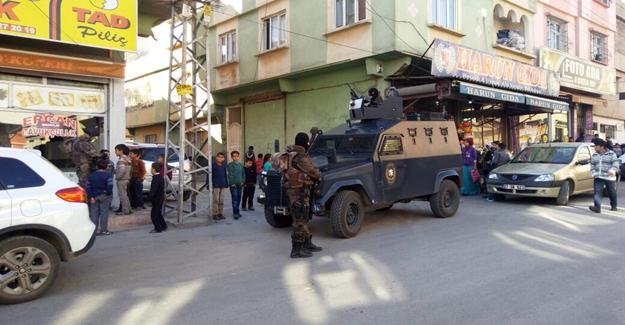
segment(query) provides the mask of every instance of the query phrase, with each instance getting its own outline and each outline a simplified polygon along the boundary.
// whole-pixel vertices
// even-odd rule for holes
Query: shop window
[[[83,88],[94,89],[104,89],[104,84],[90,83],[89,83],[82,81],[75,81],[62,79],[50,78],[46,78],[46,83],[50,85],[66,86],[73,87]]]
[[[148,134],[150,135],[145,135],[144,140],[145,143],[156,144],[158,140],[158,138],[157,134]]]
[[[431,22],[437,25],[447,28],[452,29],[456,29],[457,9],[457,0],[431,0],[431,7],[432,10],[431,15]]]
[[[384,156],[389,155],[398,155],[403,153],[403,148],[402,141],[400,136],[386,136],[384,139],[381,150],[380,155]]]
[[[10,74],[4,73],[0,73],[0,80],[5,81],[11,81],[29,83],[34,83],[41,84],[43,83],[43,79],[42,77],[38,77],[22,75]]]
[[[17,159],[0,157],[0,164],[2,167],[0,170],[0,181],[5,189],[9,190],[26,188],[39,187],[45,185],[45,180],[29,167],[25,164]]]
[[[286,13],[280,13],[267,18],[263,19],[262,42],[261,47],[262,51],[266,51],[270,50],[286,45],[287,40],[286,25]]]
[[[616,126],[614,125],[609,125],[601,124],[600,127],[600,131],[601,133],[605,133],[606,137],[614,138]]]
[[[549,48],[561,51],[566,52],[568,51],[567,28],[567,23],[550,15],[547,19],[547,45]]]
[[[235,31],[231,31],[220,36],[219,39],[220,54],[219,57],[220,59],[219,63],[223,64],[236,61],[237,59],[237,41],[236,37],[237,35]]]
[[[501,5],[496,5],[494,9],[494,24],[496,32],[496,43],[499,45],[508,47],[520,51],[525,51],[527,47],[526,44],[526,30],[529,24],[527,16],[524,15],[520,16],[513,10],[506,12]]]
[[[335,15],[336,27],[339,28],[339,27],[351,25],[362,20],[366,19],[366,0],[336,0],[335,7]]]
[[[595,32],[591,32],[591,60],[602,63],[607,63],[608,56],[607,53],[607,38],[605,35]]]

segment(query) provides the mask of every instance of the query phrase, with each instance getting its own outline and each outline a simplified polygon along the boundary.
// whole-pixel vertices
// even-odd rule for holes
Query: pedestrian
[[[258,154],[257,158],[255,162],[255,167],[257,175],[257,181],[259,186],[261,186],[262,179],[263,165],[263,154]]]
[[[263,163],[263,171],[269,171],[272,169],[272,165],[271,158],[272,160],[271,154],[267,154],[264,156]]]
[[[227,165],[227,169],[228,183],[230,187],[231,199],[232,206],[233,210],[233,218],[238,219],[241,217],[239,209],[241,201],[242,193],[242,189],[245,182],[245,173],[243,164],[240,163],[240,155],[238,151],[231,151],[231,157],[232,161]]]
[[[310,193],[312,185],[320,180],[320,173],[319,168],[315,167],[307,153],[309,142],[309,136],[305,133],[298,133],[295,138],[295,144],[287,147],[287,158],[290,162],[284,178],[284,184],[289,202],[290,211],[293,218],[292,247],[290,258],[302,258],[311,257],[313,252],[317,252],[323,249],[317,246],[312,243],[312,236],[308,227],[308,223],[310,204]],[[292,158],[288,157],[293,154]]]
[[[212,198],[212,208],[213,220],[217,221],[220,220],[224,220],[223,211],[224,199],[223,201],[224,193],[228,187],[227,168],[225,161],[225,154],[221,152],[216,154],[215,161],[212,165],[212,183],[213,189]]]
[[[98,156],[97,151],[94,146],[90,141],[89,135],[84,134],[79,137],[77,141],[73,142],[71,150],[72,155],[71,156],[73,161],[77,167],[77,175],[79,180],[79,184],[84,187],[86,186],[86,181],[92,170],[91,169],[92,164]]]
[[[106,169],[110,166],[106,160],[99,160],[96,167],[98,169],[90,174],[87,181],[87,191],[89,202],[91,220],[92,220],[98,229],[97,235],[108,235],[112,234],[108,230],[108,226],[109,210],[113,193],[113,176]]]
[[[128,193],[128,186],[131,176],[131,162],[128,156],[129,152],[129,148],[123,144],[118,144],[115,148],[115,153],[118,158],[118,161],[115,170],[115,178],[120,200],[120,211],[116,215],[126,215],[131,214],[131,208]]]
[[[256,168],[255,167],[252,159],[246,159],[244,166],[245,176],[245,183],[243,191],[242,206],[243,211],[249,210],[250,211],[254,211],[253,204],[254,195],[255,191],[255,186],[257,178]]]
[[[594,179],[594,206],[589,207],[590,210],[597,213],[601,213],[601,202],[603,198],[603,194],[604,188],[606,188],[610,199],[611,211],[617,211],[616,177],[616,175],[619,170],[619,161],[617,158],[615,153],[607,148],[607,142],[601,139],[595,140],[595,152],[591,158],[591,173]]]
[[[612,138],[608,136],[607,138],[606,136],[606,149],[613,151],[614,151],[614,146],[612,140]]]
[[[248,150],[245,155],[244,161],[251,160],[254,165],[255,163],[255,157],[254,146],[250,146],[249,145]]]
[[[464,148],[462,149],[463,163],[463,182],[461,190],[462,195],[475,195],[479,194],[479,184],[473,180],[472,174],[473,170],[477,170],[477,159],[478,159],[476,150],[473,146],[473,138],[469,138],[464,140]]]
[[[164,177],[161,172],[163,167],[160,163],[156,162],[151,165],[151,170],[152,178],[149,195],[149,199],[151,200],[151,220],[155,228],[149,233],[159,233],[165,231],[168,227],[163,215],[163,208],[165,196],[164,190],[165,182]]]
[[[114,163],[110,160],[110,154],[109,150],[105,149],[104,149],[100,151],[100,155],[99,160],[103,160],[107,162],[107,169],[106,167],[107,172],[113,176],[114,176],[115,171],[115,167]]]
[[[130,199],[132,208],[141,209],[145,209],[143,198],[143,182],[146,176],[146,172],[145,163],[141,158],[141,151],[138,149],[134,149],[130,151],[131,167],[131,177],[130,181],[131,195]]]

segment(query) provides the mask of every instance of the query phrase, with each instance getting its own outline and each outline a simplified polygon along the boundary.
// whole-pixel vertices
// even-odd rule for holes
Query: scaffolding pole
[[[172,170],[174,177],[172,182],[166,177],[164,214],[169,215],[176,213],[176,223],[181,224],[189,217],[196,217],[211,210],[212,206],[211,157],[212,156],[211,139],[211,116],[208,59],[208,29],[206,25],[210,17],[211,5],[209,1],[173,0],[171,8],[171,31],[168,100],[169,104],[166,125],[166,152],[168,164],[164,165],[164,175],[168,174],[168,169]],[[202,133],[206,133],[207,141],[202,141]],[[174,163],[173,157],[177,157],[177,163]],[[168,205],[175,201],[175,206]]]

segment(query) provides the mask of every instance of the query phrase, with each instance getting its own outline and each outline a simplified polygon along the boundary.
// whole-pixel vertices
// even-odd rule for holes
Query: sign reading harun
[[[540,48],[540,67],[559,73],[561,86],[605,95],[614,95],[616,92],[616,73],[615,69],[606,67],[584,60],[570,56],[564,53],[545,48]]]
[[[137,0],[0,0],[0,34],[54,41],[115,50],[136,51],[137,25]]]

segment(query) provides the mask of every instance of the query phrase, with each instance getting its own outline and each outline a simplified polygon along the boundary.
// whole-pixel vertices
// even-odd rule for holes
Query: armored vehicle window
[[[335,149],[338,155],[345,154],[353,155],[354,154],[364,153],[371,154],[374,150],[376,139],[376,135],[340,135],[336,136],[322,136],[317,139],[310,150],[310,154],[313,155],[326,154],[329,149]]]
[[[383,141],[382,147],[381,148],[380,155],[395,155],[402,154],[403,150],[402,141],[400,136],[386,136]]]

